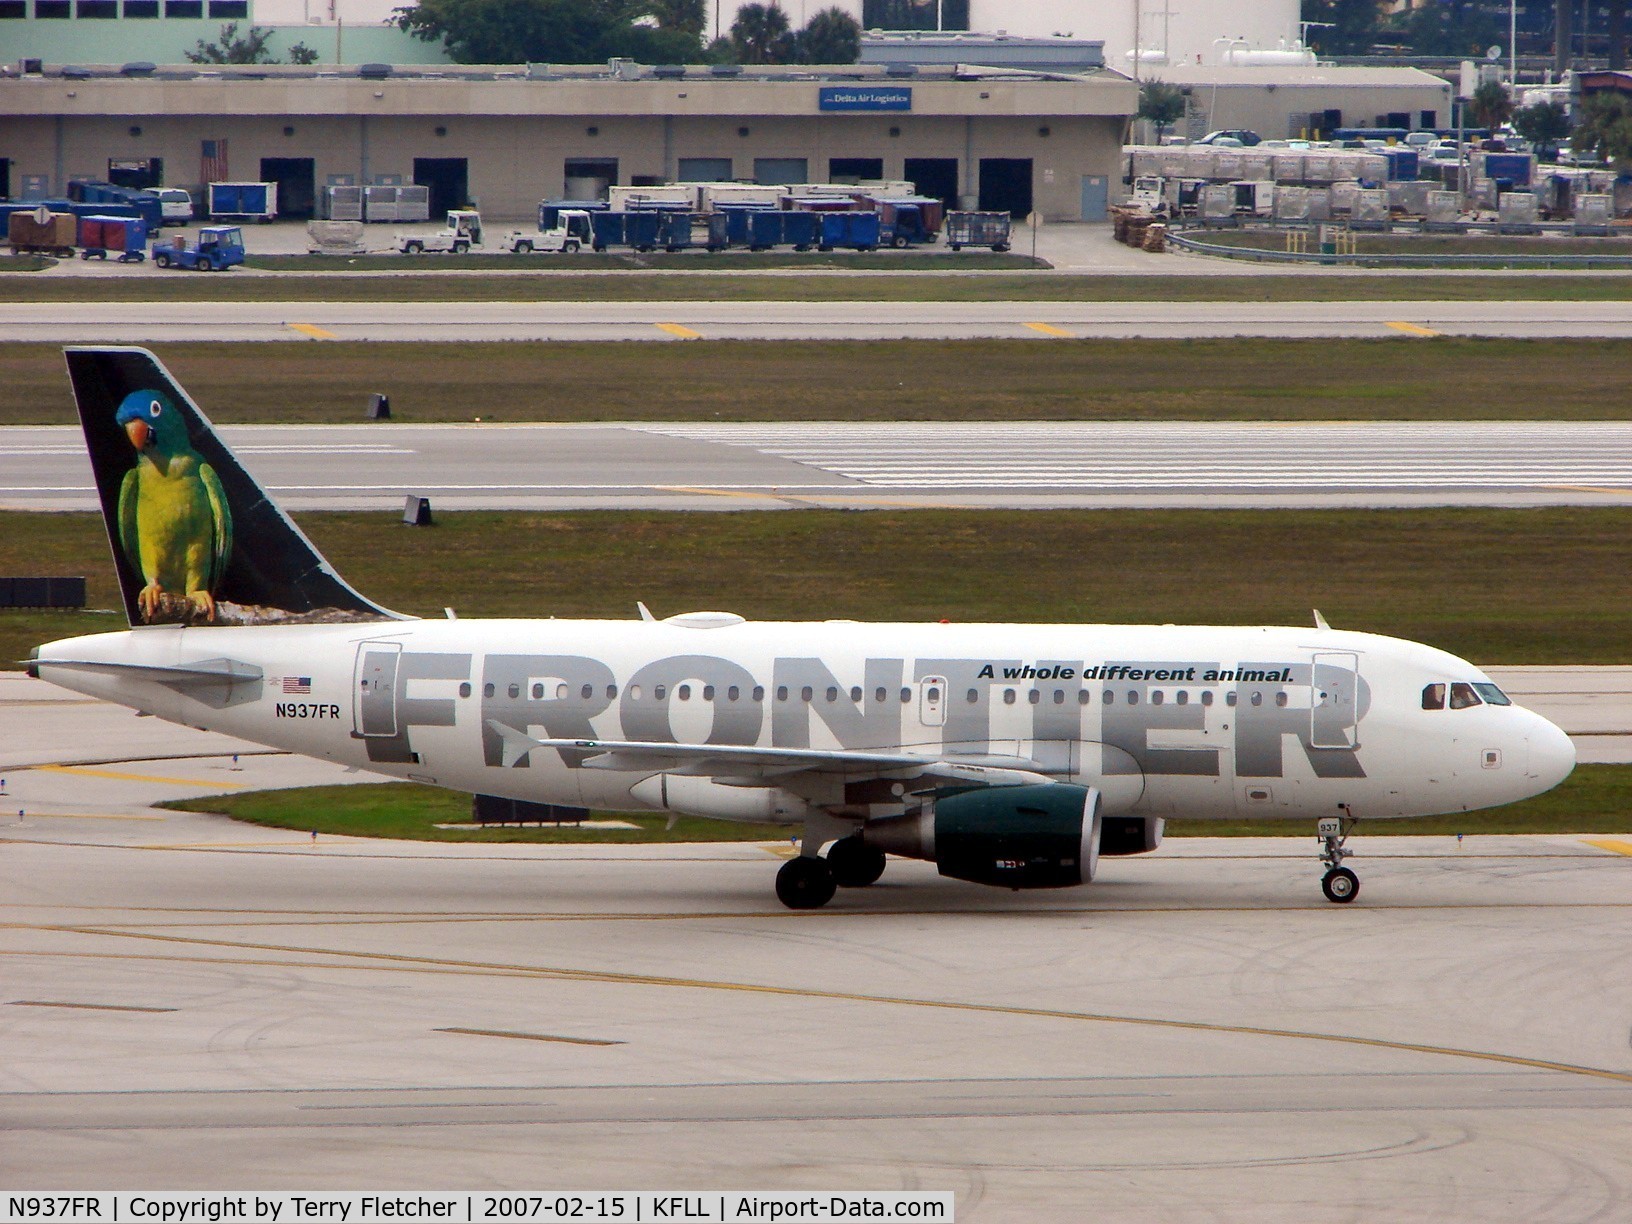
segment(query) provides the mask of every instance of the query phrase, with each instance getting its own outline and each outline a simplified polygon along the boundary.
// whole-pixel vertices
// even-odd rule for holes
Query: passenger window
[[[1114,692],[1107,687],[1102,691],[1102,702],[1106,705],[1114,704]]]
[[[838,697],[838,689],[830,685],[826,690],[826,698],[827,702],[832,703],[836,702]]]
[[[875,702],[882,703],[887,700],[887,692],[885,688],[880,687],[875,690]]]
[[[903,687],[900,691],[900,702],[905,705],[910,703],[912,699],[912,690],[907,687]]]
[[[633,685],[628,690],[627,695],[629,700],[638,702],[641,698],[642,694],[641,686]]]
[[[581,695],[582,699],[587,700],[591,699],[593,695],[593,684],[584,684],[581,689]]]
[[[1015,704],[1016,698],[1016,692],[1013,688],[1004,689],[1004,695],[1003,699],[1005,705],[1011,705]]]
[[[1054,704],[1061,705],[1065,703],[1065,693],[1063,689],[1056,689],[1054,692]]]
[[[1152,705],[1163,705],[1165,697],[1163,690],[1156,690],[1151,693],[1150,698]]]
[[[1289,695],[1283,691],[1278,691],[1275,696],[1275,703],[1277,707],[1284,708],[1288,705]]]
[[[727,697],[729,701],[734,702],[738,701],[740,697],[740,687],[734,685],[727,688]]]
[[[715,686],[711,685],[705,685],[702,692],[702,699],[706,701],[711,701],[715,700],[716,694]]]
[[[1463,709],[1482,704],[1481,700],[1471,684],[1460,682],[1453,682],[1451,686],[1450,709]]]
[[[1175,700],[1178,705],[1186,705],[1189,701],[1189,696],[1188,692],[1184,690],[1180,690],[1176,694]]]
[[[969,688],[966,694],[966,701],[970,704],[978,704],[979,696],[978,690],[974,688]]]
[[[1445,708],[1446,686],[1443,682],[1426,685],[1422,692],[1421,707],[1425,710],[1441,710]]]
[[[858,686],[853,686],[850,693],[850,700],[854,703],[860,704],[863,699],[863,690]]]
[[[752,700],[755,702],[762,702],[765,696],[765,690],[763,686],[755,686],[752,692]]]
[[[1127,695],[1127,701],[1130,706],[1136,706],[1139,702],[1139,695],[1137,691],[1130,690]]]
[[[520,697],[520,686],[516,684],[512,684],[508,686],[508,694],[512,699]],[[534,686],[540,690],[537,695],[541,695],[541,686]]]
[[[812,700],[814,693],[812,686],[803,686],[801,690],[801,700],[807,704]]]
[[[543,695],[543,686],[539,683],[534,683],[531,689],[531,695],[534,700],[542,699]],[[519,696],[514,685],[511,688],[511,696]]]
[[[1238,694],[1233,690],[1226,693],[1225,698],[1225,703],[1227,707],[1235,707],[1238,703]]]
[[[606,688],[606,696],[608,700],[612,700],[616,698],[618,694],[618,686],[614,684],[609,684]]]
[[[1252,706],[1257,707],[1262,705],[1263,701],[1263,692],[1254,690],[1250,696],[1250,702]]]
[[[653,691],[654,700],[661,701],[665,700],[667,690],[665,685],[655,685]]]
[[[567,698],[569,689],[567,685],[564,681],[558,683],[555,696],[559,700],[563,700]]]
[[[1210,707],[1213,705],[1214,697],[1212,690],[1203,690],[1200,695],[1200,704],[1205,707]]]
[[[495,694],[495,686],[491,683],[484,684],[483,693],[485,698],[492,698]]]
[[[1078,701],[1079,705],[1088,705],[1091,699],[1091,693],[1086,689],[1078,689]]]
[[[778,686],[776,693],[776,700],[780,702],[784,702],[788,700],[789,692],[787,686]]]
[[[472,694],[472,686],[468,682],[460,684],[458,691],[460,698],[469,698]]]
[[[689,684],[682,684],[676,688],[676,695],[679,700],[684,701],[689,701],[691,690]]]
[[[1041,691],[1034,688],[1028,692],[1028,700],[1030,704],[1035,705],[1040,704]]]

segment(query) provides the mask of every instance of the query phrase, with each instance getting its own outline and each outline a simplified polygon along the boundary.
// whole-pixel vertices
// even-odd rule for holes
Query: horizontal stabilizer
[[[186,664],[155,665],[80,659],[42,658],[29,661],[30,674],[37,676],[42,667],[63,667],[137,679],[146,679],[177,686],[203,686],[240,684],[261,680],[265,674],[258,665],[225,658],[208,659]]]

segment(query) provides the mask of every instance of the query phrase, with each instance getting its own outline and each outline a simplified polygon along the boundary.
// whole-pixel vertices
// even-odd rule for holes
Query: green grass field
[[[321,274],[372,271],[404,273],[480,271],[575,273],[589,271],[751,272],[768,271],[861,271],[894,273],[1049,270],[1048,262],[1013,252],[920,250],[908,252],[794,252],[638,253],[628,252],[533,254],[496,253],[399,255],[394,253],[354,256],[248,255],[245,266],[261,270]]]
[[[666,817],[614,817],[640,825],[633,830],[514,826],[480,829],[444,829],[436,825],[470,822],[470,800],[467,795],[406,782],[261,791],[170,802],[162,806],[187,811],[219,813],[253,824],[326,834],[428,841],[632,844],[652,842],[785,841],[790,835],[788,828],[681,817],[672,832],[665,829]],[[1583,765],[1557,789],[1525,802],[1487,811],[1420,819],[1361,822],[1355,836],[1362,854],[1364,839],[1371,836],[1544,833],[1620,833],[1632,828],[1632,765]],[[1167,826],[1168,836],[1281,836],[1313,838],[1310,820],[1292,822],[1170,821]]]
[[[1401,337],[1375,340],[975,340],[963,341],[449,344],[283,343],[189,343],[152,346],[213,419],[222,423],[357,423],[371,392],[390,393],[395,416],[404,421],[785,420],[1398,420],[1499,419],[1624,420],[1632,416],[1626,373],[1632,369],[1632,340],[1489,340]],[[0,425],[76,422],[60,345],[0,343]]]
[[[501,277],[461,274],[370,276],[318,273],[306,276],[260,277],[231,271],[207,276],[184,273],[97,278],[93,292],[82,278],[24,276],[7,282],[8,299],[21,302],[81,302],[94,292],[94,300],[110,302],[185,301],[287,301],[291,302],[632,301],[1012,301],[1266,302],[1351,300],[1380,301],[1452,300],[1617,301],[1632,299],[1632,273],[1568,276],[1528,273],[1509,275],[1446,274],[1418,275],[1318,274],[1165,276],[1082,275],[1035,271],[1020,273],[901,273],[859,277],[834,273],[806,275],[701,275],[685,272],[567,273]]]
[[[299,523],[353,585],[392,608],[435,617],[449,604],[463,616],[633,616],[639,599],[660,615],[717,607],[758,618],[989,622],[1307,624],[1318,606],[1333,625],[1426,641],[1483,664],[1598,663],[1632,660],[1632,506],[1607,508],[1266,511],[1246,510],[1025,511],[941,510],[703,514],[624,512],[442,514],[436,528],[404,528],[395,513],[304,513]],[[0,513],[0,573],[86,574],[93,607],[116,607],[108,550],[99,515]],[[17,660],[41,640],[123,628],[123,614],[0,611],[0,661]]]

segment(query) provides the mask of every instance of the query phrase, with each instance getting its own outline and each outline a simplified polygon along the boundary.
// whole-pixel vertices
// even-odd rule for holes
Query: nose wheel
[[[1322,880],[1322,891],[1330,902],[1342,904],[1351,902],[1359,895],[1360,885],[1357,874],[1342,865],[1343,860],[1353,853],[1345,848],[1346,838],[1358,820],[1344,804],[1345,818],[1322,818],[1318,823],[1318,834],[1321,844],[1320,862],[1328,868]]]

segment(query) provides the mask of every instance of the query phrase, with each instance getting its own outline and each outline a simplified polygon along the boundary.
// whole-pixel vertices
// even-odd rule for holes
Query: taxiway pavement
[[[887,507],[1368,506],[1620,504],[1632,493],[1632,424],[1621,422],[1190,423],[1142,422],[637,424],[228,426],[221,435],[280,503],[295,509],[382,509],[418,493],[445,509]],[[0,507],[36,510],[93,509],[97,504],[81,436],[74,426],[0,428]]]
[[[607,302],[598,301],[470,302],[327,303],[320,301],[262,302],[0,303],[0,327],[11,340],[60,343],[142,343],[172,341],[465,341],[765,339],[771,340],[1021,338],[1210,338],[1217,337],[1362,338],[1404,334],[1531,338],[1632,336],[1632,302],[1603,301],[1223,302],[852,302],[779,301]]]
[[[1313,839],[1171,839],[1153,856],[1104,862],[1096,884],[1067,892],[1002,893],[940,879],[928,865],[894,860],[882,882],[811,914],[782,910],[769,887],[786,845],[568,846],[404,843],[321,837],[148,807],[158,796],[358,778],[321,763],[239,753],[246,745],[150,720],[15,675],[0,677],[7,793],[0,814],[0,1187],[683,1189],[953,1189],[961,1220],[1131,1219],[1171,1221],[1613,1219],[1632,1213],[1632,1054],[1632,835],[1505,837],[1429,838],[1356,837],[1363,896],[1347,908],[1319,900]],[[1584,731],[1632,726],[1632,668],[1500,671],[1514,695]]]

